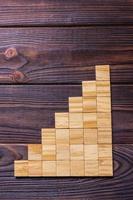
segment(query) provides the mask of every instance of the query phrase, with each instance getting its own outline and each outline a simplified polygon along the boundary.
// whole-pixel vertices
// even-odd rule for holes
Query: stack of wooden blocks
[[[96,66],[96,81],[82,81],[82,97],[69,97],[69,112],[63,113],[55,113],[55,128],[42,129],[42,144],[28,144],[28,160],[23,160],[15,161],[15,176],[30,176],[32,177],[37,176],[41,176],[45,177],[50,176],[113,176],[112,151],[112,136],[111,113],[111,103],[110,80],[110,74],[108,65],[101,66]]]

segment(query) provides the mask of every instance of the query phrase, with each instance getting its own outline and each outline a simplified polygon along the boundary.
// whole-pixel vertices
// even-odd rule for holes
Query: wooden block
[[[81,145],[70,145],[70,159],[73,160],[84,160],[84,148],[83,147],[85,146]]]
[[[96,113],[83,113],[83,124],[84,128],[97,128],[97,117]]]
[[[97,112],[100,112],[98,113],[103,112],[101,113],[111,112],[111,98],[109,97],[97,97]]]
[[[97,112],[97,106],[96,101],[96,97],[83,97],[83,112],[93,113]]]
[[[109,65],[98,65],[94,68],[96,68],[96,80],[102,80],[100,81],[110,80],[110,70]]]
[[[70,129],[70,144],[83,144],[83,129]]]
[[[43,176],[56,176],[56,161],[43,161],[42,163],[43,171],[42,169],[43,173]]]
[[[96,82],[97,88],[97,96],[106,96],[104,97],[108,96],[106,97],[111,96],[110,83],[109,81],[98,81]]]
[[[66,161],[57,161],[57,176],[70,176],[70,161],[68,160]]]
[[[56,145],[42,145],[42,158],[44,161],[48,160],[46,161],[51,161],[52,159],[52,161],[56,160]]]
[[[69,160],[70,156],[70,148],[69,144],[59,144],[55,147],[57,148],[56,155],[57,160]]]
[[[96,81],[83,81],[82,84],[82,89],[83,97],[95,97],[96,95]]]
[[[104,159],[108,158],[112,159],[112,144],[100,144],[99,143],[98,148],[99,159]]]
[[[68,120],[69,122],[68,118],[69,119],[68,117],[68,113],[55,113],[55,127],[58,128],[68,128],[68,123],[69,125]]]
[[[112,127],[111,118],[111,113],[97,113],[97,124],[98,128],[106,128],[104,129],[108,128],[111,128]]]
[[[105,158],[107,159],[99,159],[99,176],[113,176],[113,163],[112,159]]]
[[[83,114],[81,113],[69,113],[69,128],[83,128]]]
[[[84,161],[80,160],[72,160],[71,163],[71,176],[84,176],[85,174],[85,170]]]
[[[96,145],[84,145],[85,161],[86,160],[98,160],[98,146]]]
[[[98,160],[85,160],[85,176],[98,176]]]
[[[28,144],[28,160],[42,160],[42,145],[40,144]]]
[[[56,129],[56,144],[69,144],[69,129]]]
[[[55,145],[55,129],[53,128],[49,128],[47,129],[42,129],[42,144],[49,145]]]
[[[84,129],[84,144],[97,144],[98,143],[97,140],[98,140],[97,133],[97,129]]]
[[[105,128],[107,129],[103,128],[98,128],[98,143],[101,144],[111,144],[112,142],[112,129],[110,128]]]
[[[29,176],[33,177],[38,176],[42,176],[42,161],[36,161],[38,160],[34,161],[29,161],[29,169],[28,167],[29,171],[28,169]]]
[[[21,177],[27,177],[28,175],[28,161],[26,160],[17,160],[15,161],[14,162],[14,176],[15,176],[18,177],[16,176]]]
[[[75,112],[73,113],[78,112],[82,112],[82,97],[69,97],[69,112]]]

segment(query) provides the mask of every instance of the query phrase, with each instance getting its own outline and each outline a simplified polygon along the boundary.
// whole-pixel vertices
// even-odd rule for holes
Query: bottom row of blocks
[[[15,176],[32,176],[30,177],[37,176],[82,176],[112,176],[113,174],[112,163],[112,159],[102,159],[98,160],[91,160],[81,161],[77,160],[73,161],[23,161],[25,160],[19,161],[15,161]]]

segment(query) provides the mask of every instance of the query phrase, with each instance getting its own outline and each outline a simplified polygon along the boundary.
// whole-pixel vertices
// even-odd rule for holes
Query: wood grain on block
[[[23,177],[24,176],[25,177],[29,175],[28,170],[28,160],[15,160],[14,165],[14,176],[17,176],[20,177],[18,176]]]
[[[40,144],[28,144],[28,160],[42,160],[42,145]]]
[[[56,159],[59,160],[69,160],[70,158],[70,148],[69,144],[60,144],[56,145]]]
[[[67,161],[63,160],[64,161],[57,161],[57,176],[70,176],[70,162],[68,159]]]
[[[55,145],[55,133],[56,135],[55,130],[54,128],[49,128],[47,129],[42,129],[42,144],[49,145]]]
[[[83,113],[83,124],[84,128],[97,128],[97,114],[95,113]]]
[[[77,144],[75,145],[70,145],[70,159],[73,160],[84,160],[84,145],[80,145],[82,144],[78,145]]]
[[[113,163],[112,159],[109,158],[103,159],[100,158],[99,161],[99,174],[97,175],[102,176],[113,176]]]
[[[104,97],[100,96],[100,98],[98,95],[97,100],[97,112],[99,112],[100,114],[100,112],[104,113],[109,112],[107,113],[111,112],[111,98],[109,97]]]
[[[82,84],[82,93],[83,97],[95,97],[96,95],[96,81],[83,81]]]
[[[104,159],[108,158],[112,159],[112,144],[98,144],[98,153],[99,159]]]
[[[45,176],[56,176],[56,161],[42,161],[42,175]]]
[[[99,175],[98,172],[98,159],[95,160],[95,159],[91,160],[85,160],[85,176],[98,176]]]
[[[68,122],[69,120],[68,113],[55,113],[55,127],[58,128],[68,128]]]
[[[84,145],[85,161],[86,160],[98,160],[98,146],[96,145]]]
[[[96,97],[83,97],[83,112],[86,112],[93,113],[97,112],[97,106],[96,101]]]
[[[69,144],[69,129],[56,129],[56,142],[57,146],[59,144]]]
[[[81,113],[69,113],[69,128],[83,128],[83,114]]]
[[[98,128],[98,144],[111,144],[112,142],[112,129],[110,128],[106,128],[102,127],[104,128]]]
[[[94,68],[96,68],[96,80],[99,81],[110,81],[110,70],[109,65],[98,65]]]
[[[110,81],[96,81],[97,89],[97,96],[101,96],[99,97],[104,96],[108,96],[106,97],[111,96]]]
[[[71,176],[84,176],[85,174],[85,166],[83,165],[85,165],[84,161],[80,160],[72,160],[70,161],[71,165]]]
[[[113,127],[112,126],[111,122],[112,124],[111,119],[111,113],[97,113],[97,124],[98,128],[106,128],[104,129],[109,128]]]
[[[38,161],[37,160],[33,161],[28,161],[28,172],[29,176],[33,177],[38,176],[36,177],[42,176],[42,161]]]
[[[70,144],[83,144],[83,138],[84,140],[83,133],[84,135],[83,130],[84,129],[77,129],[79,128],[75,129],[70,129]]]
[[[42,158],[45,162],[45,160],[48,161],[52,160],[52,161],[56,160],[56,145],[42,145]]]
[[[69,97],[69,112],[82,112],[83,110],[83,108],[82,97]]]
[[[97,137],[98,133],[97,135],[97,129],[84,129],[84,144],[91,144],[89,145],[93,144],[97,144],[98,142],[98,135]]]

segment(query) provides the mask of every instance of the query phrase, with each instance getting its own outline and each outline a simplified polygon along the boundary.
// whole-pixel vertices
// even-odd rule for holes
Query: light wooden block
[[[97,113],[97,124],[98,128],[106,128],[104,129],[108,128],[111,128],[112,127],[111,120],[111,113]]]
[[[71,163],[71,176],[84,176],[85,174],[85,170],[84,161],[80,160],[72,160]]]
[[[69,144],[69,129],[56,129],[56,144]]]
[[[99,173],[98,168],[98,160],[85,160],[85,176],[97,176],[99,175],[98,171]]]
[[[69,122],[69,120],[68,113],[55,113],[55,127],[58,128],[68,128]]]
[[[43,176],[56,176],[56,161],[43,161],[42,163],[43,171],[42,169],[43,173]]]
[[[102,80],[100,81],[110,80],[110,70],[109,65],[98,65],[94,68],[96,68],[96,80]]]
[[[78,112],[82,112],[83,111],[82,108],[82,97],[69,97],[69,112],[75,112],[73,113]]]
[[[26,160],[17,160],[15,161],[14,162],[14,176],[24,177],[28,176],[28,161]]]
[[[55,129],[53,128],[49,128],[47,129],[42,129],[42,144],[49,145],[55,145]]]
[[[83,97],[83,112],[86,112],[93,113],[97,112],[97,108],[96,97]]]
[[[82,84],[82,89],[83,97],[95,97],[96,95],[96,81],[83,81]]]
[[[33,177],[37,176],[39,176],[37,177],[42,176],[42,161],[36,161],[38,160],[34,161],[30,161],[28,162],[29,164],[29,171],[28,169],[29,176]]]
[[[111,112],[111,98],[109,97],[97,97],[97,112],[100,112],[98,113],[103,112],[101,113]]]
[[[56,152],[56,156],[57,160],[69,160],[70,156],[70,148],[69,144],[59,144],[55,147],[57,148]]]
[[[112,129],[110,128],[105,128],[107,129],[103,128],[98,128],[98,143],[101,144],[111,144],[112,142]]]
[[[83,128],[83,114],[81,113],[69,113],[69,128]]]
[[[96,145],[84,145],[85,159],[86,160],[98,160],[98,146]]]
[[[100,144],[99,143],[98,148],[99,159],[104,159],[108,158],[112,159],[112,144]]]
[[[68,160],[66,161],[57,161],[57,176],[70,176],[70,161]]]
[[[89,145],[93,144],[97,144],[98,143],[97,140],[98,140],[97,133],[97,129],[84,129],[84,144],[91,144]]]
[[[113,176],[113,160],[111,159],[106,158],[108,159],[99,159],[99,176]]]
[[[83,144],[83,138],[84,140],[83,133],[84,135],[83,130],[83,129],[70,129],[70,144]]]
[[[44,161],[48,160],[46,161],[52,161],[56,160],[56,145],[43,145],[42,148],[42,158]]]
[[[28,144],[28,160],[42,160],[42,145],[40,144]]]
[[[84,160],[84,145],[70,145],[70,159],[73,160]]]
[[[83,124],[84,128],[97,128],[97,114],[95,113],[83,113]]]
[[[106,96],[104,97],[108,96],[106,97],[111,96],[110,82],[108,81],[98,81],[96,82],[97,88],[97,96]]]

